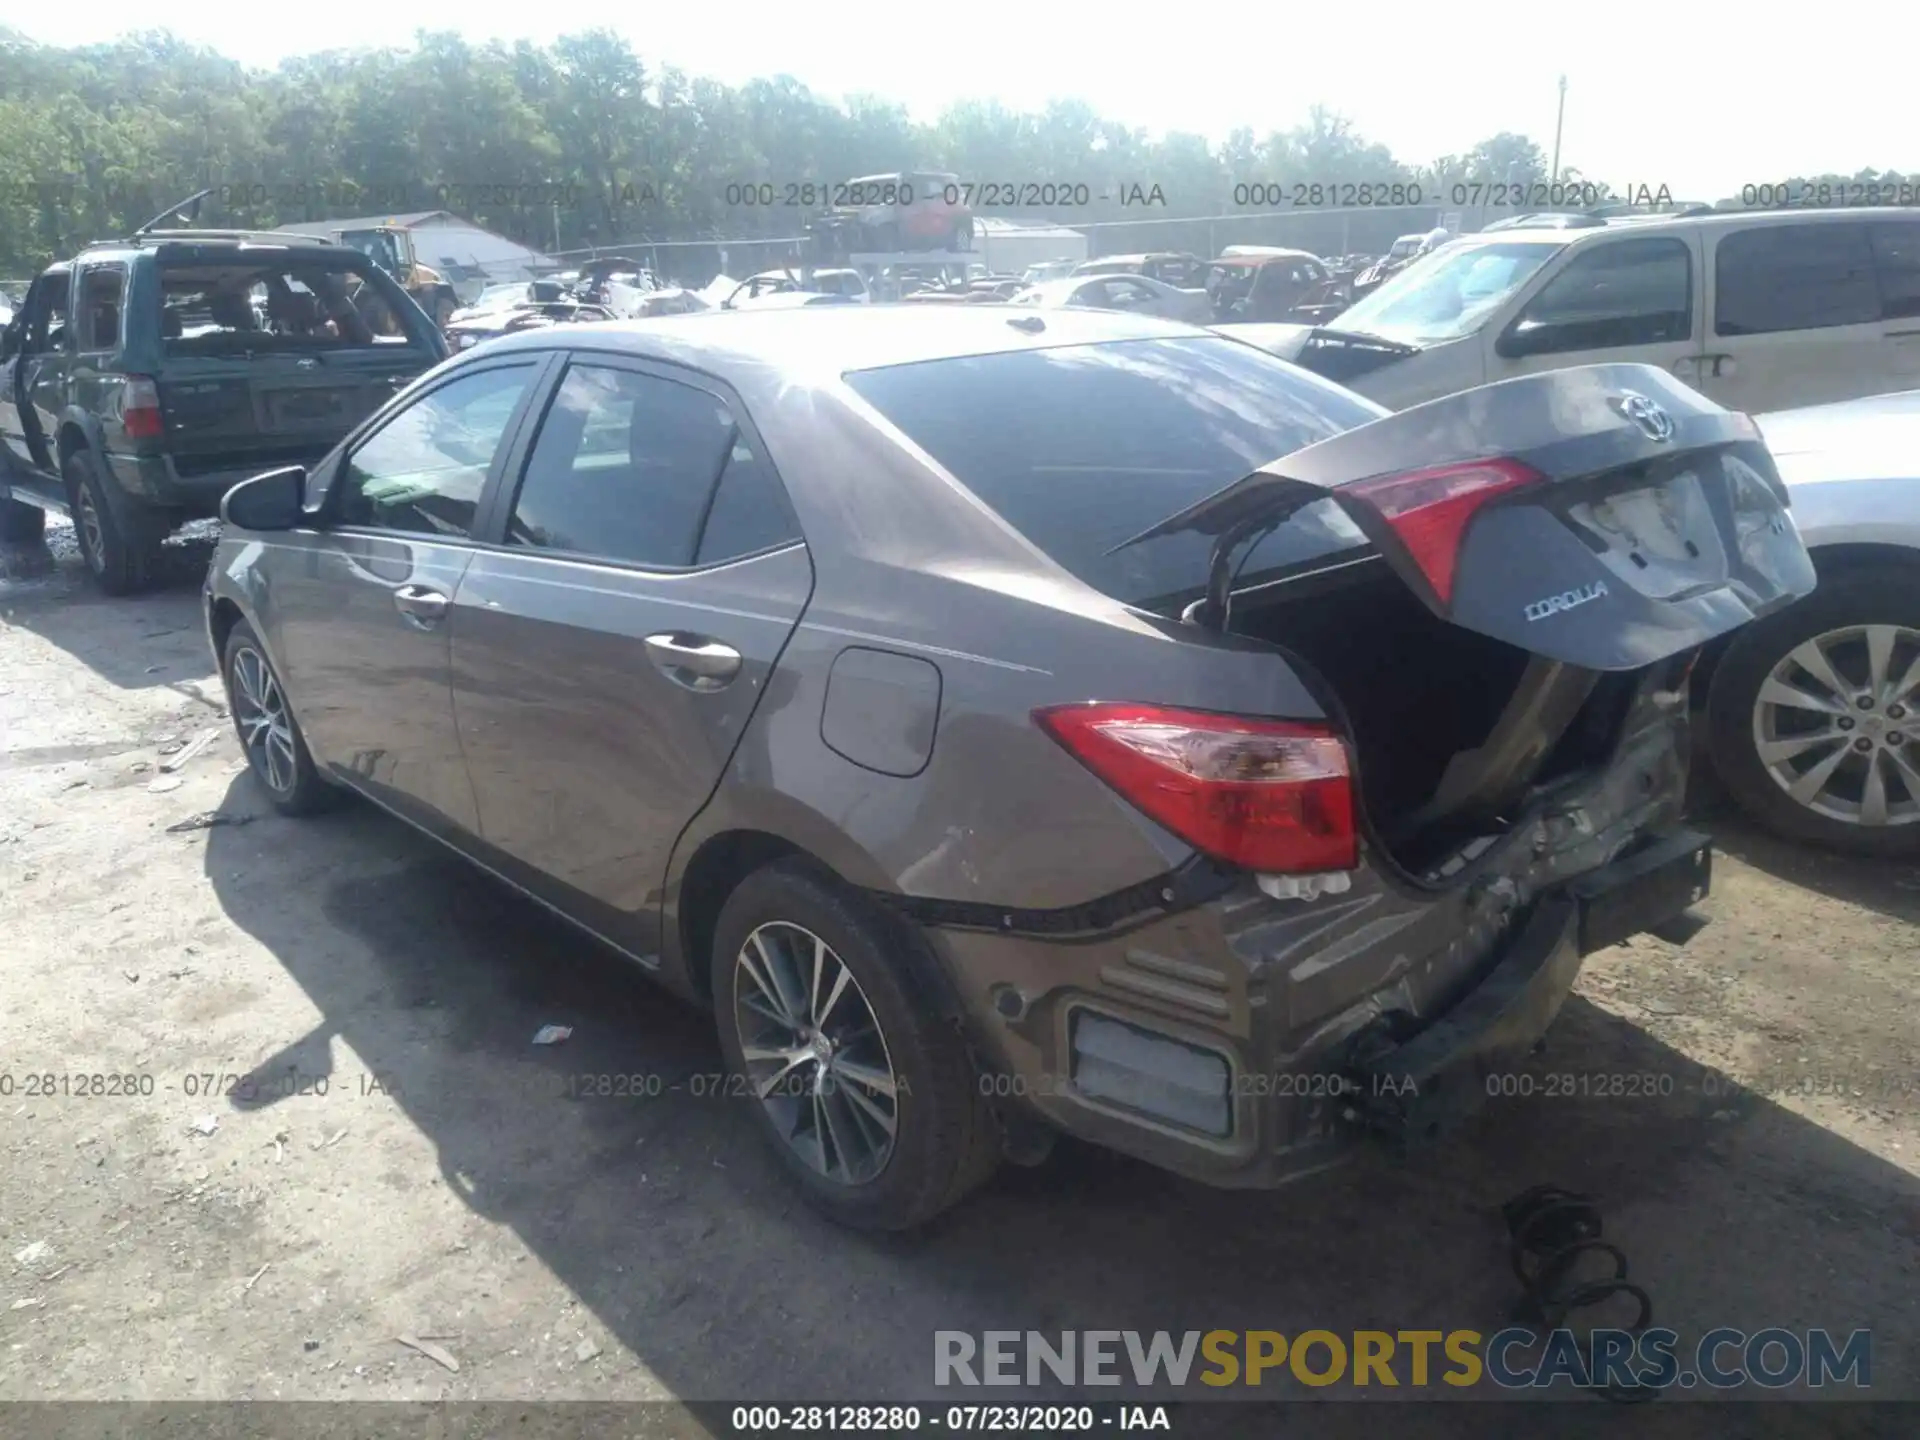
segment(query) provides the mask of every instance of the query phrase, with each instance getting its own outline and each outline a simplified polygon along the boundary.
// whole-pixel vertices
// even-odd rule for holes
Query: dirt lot
[[[7,554],[0,601],[0,1177],[0,1399],[324,1399],[931,1398],[934,1329],[1498,1328],[1514,1295],[1496,1205],[1541,1180],[1592,1189],[1664,1322],[1691,1336],[1714,1326],[1872,1328],[1874,1395],[1920,1399],[1920,1026],[1914,1003],[1920,870],[1831,860],[1763,841],[1707,807],[1723,845],[1707,929],[1682,950],[1647,937],[1594,959],[1537,1073],[1666,1075],[1655,1098],[1501,1100],[1463,1141],[1417,1166],[1370,1159],[1281,1195],[1216,1193],[1104,1154],[1066,1146],[1037,1171],[1012,1171],[928,1236],[878,1242],[837,1232],[796,1204],[734,1104],[694,1093],[719,1063],[707,1024],[553,921],[389,820],[359,805],[310,823],[271,816],[242,769],[196,612],[205,544],[181,547],[173,583],[140,601],[104,601],[88,590],[60,533],[56,551]],[[640,1100],[563,1095],[567,1075],[642,1076]],[[403,1333],[445,1348],[458,1372],[394,1340]],[[548,1021],[577,1027],[564,1046],[529,1044]],[[173,774],[162,769],[206,730],[217,736]],[[70,1093],[29,1096],[36,1073]]]

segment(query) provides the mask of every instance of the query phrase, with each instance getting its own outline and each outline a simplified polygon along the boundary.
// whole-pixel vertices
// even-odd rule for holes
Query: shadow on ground
[[[173,686],[212,674],[200,611],[200,593],[216,541],[207,523],[190,527],[165,543],[152,589],[135,597],[113,598],[99,593],[88,576],[67,523],[50,519],[45,544],[0,544],[0,615],[70,654],[117,688],[135,690]]]
[[[721,1068],[708,1019],[657,992],[631,968],[395,822],[355,804],[310,823],[271,818],[210,833],[205,870],[228,915],[275,954],[325,1017],[256,1070],[261,1079],[332,1072],[345,1040],[437,1147],[444,1179],[481,1216],[508,1227],[673,1391],[686,1399],[1007,1399],[1007,1392],[933,1390],[933,1332],[942,1329],[1499,1329],[1516,1295],[1496,1208],[1521,1189],[1546,1180],[1596,1193],[1663,1322],[1694,1336],[1715,1325],[1874,1328],[1877,1395],[1913,1393],[1894,1338],[1911,1334],[1920,1188],[1910,1176],[1782,1108],[1726,1093],[1717,1078],[1620,1019],[1576,997],[1535,1070],[1652,1076],[1649,1099],[1503,1099],[1457,1143],[1417,1166],[1372,1158],[1280,1194],[1216,1192],[1109,1154],[1067,1144],[1041,1169],[1005,1172],[983,1193],[919,1238],[869,1239],[838,1231],[798,1204],[735,1101],[712,1098],[703,1079]],[[1882,1434],[1868,1410],[1824,1406],[1817,1426],[1797,1407],[1769,1406],[1775,1418],[1745,1434]],[[640,1099],[594,1095],[601,1076],[639,1076]],[[566,1046],[532,1049],[533,1031],[550,1021],[577,1027]],[[238,776],[227,809],[260,814],[249,777]],[[1478,1404],[1474,1434],[1508,1433]]]

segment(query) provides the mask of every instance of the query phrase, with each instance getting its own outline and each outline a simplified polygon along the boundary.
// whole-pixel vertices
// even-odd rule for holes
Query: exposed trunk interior
[[[1535,784],[1603,760],[1611,748],[1639,674],[1604,675],[1529,654],[1510,644],[1446,623],[1433,615],[1383,561],[1370,557],[1235,596],[1231,629],[1276,644],[1311,668],[1345,709],[1360,767],[1360,798],[1375,830],[1395,860],[1414,874],[1431,875],[1472,841],[1503,832],[1511,809]]]

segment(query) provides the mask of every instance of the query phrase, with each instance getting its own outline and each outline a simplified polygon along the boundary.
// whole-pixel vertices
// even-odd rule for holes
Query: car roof
[[[192,240],[177,234],[162,238],[101,241],[85,247],[75,258],[75,263],[106,257],[126,259],[149,254],[169,261],[184,258],[213,262],[227,255],[234,259],[266,263],[283,258],[338,265],[366,263],[361,252],[351,247],[320,243],[287,243],[264,236],[247,239],[217,236]]]
[[[487,353],[498,357],[506,347],[551,348],[557,343],[612,350],[689,366],[725,380],[735,373],[775,371],[792,375],[830,376],[863,370],[980,355],[1136,339],[1196,337],[1205,333],[1197,328],[1151,317],[1096,310],[1049,310],[1040,315],[1026,307],[984,304],[927,307],[843,305],[705,312],[696,315],[599,323],[557,338],[552,332],[525,342],[512,339],[490,347]]]
[[[1842,209],[1731,210],[1700,214],[1669,215],[1629,214],[1605,217],[1603,224],[1580,227],[1518,227],[1506,230],[1473,232],[1455,237],[1453,243],[1480,241],[1483,236],[1490,242],[1534,241],[1568,245],[1582,244],[1611,234],[1682,233],[1700,230],[1756,226],[1762,224],[1844,223],[1886,218],[1920,219],[1920,208],[1873,207]]]

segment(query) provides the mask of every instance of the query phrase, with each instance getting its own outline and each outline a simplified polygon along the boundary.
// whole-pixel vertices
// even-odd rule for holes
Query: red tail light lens
[[[1359,859],[1351,776],[1346,746],[1334,732],[1316,725],[1204,713],[1149,705],[1095,703],[1035,711],[1035,721],[1084,765],[1144,813],[1199,850],[1218,859],[1264,873],[1309,873],[1352,869]]]
[[[1451,603],[1457,560],[1464,533],[1475,512],[1495,497],[1543,479],[1539,472],[1514,460],[1495,459],[1407,474],[1385,476],[1348,485],[1342,492],[1368,503],[1391,526],[1444,605]]]
[[[151,378],[142,376],[128,376],[125,382],[122,410],[122,425],[124,434],[130,439],[154,439],[162,437],[164,428],[157,386]]]

